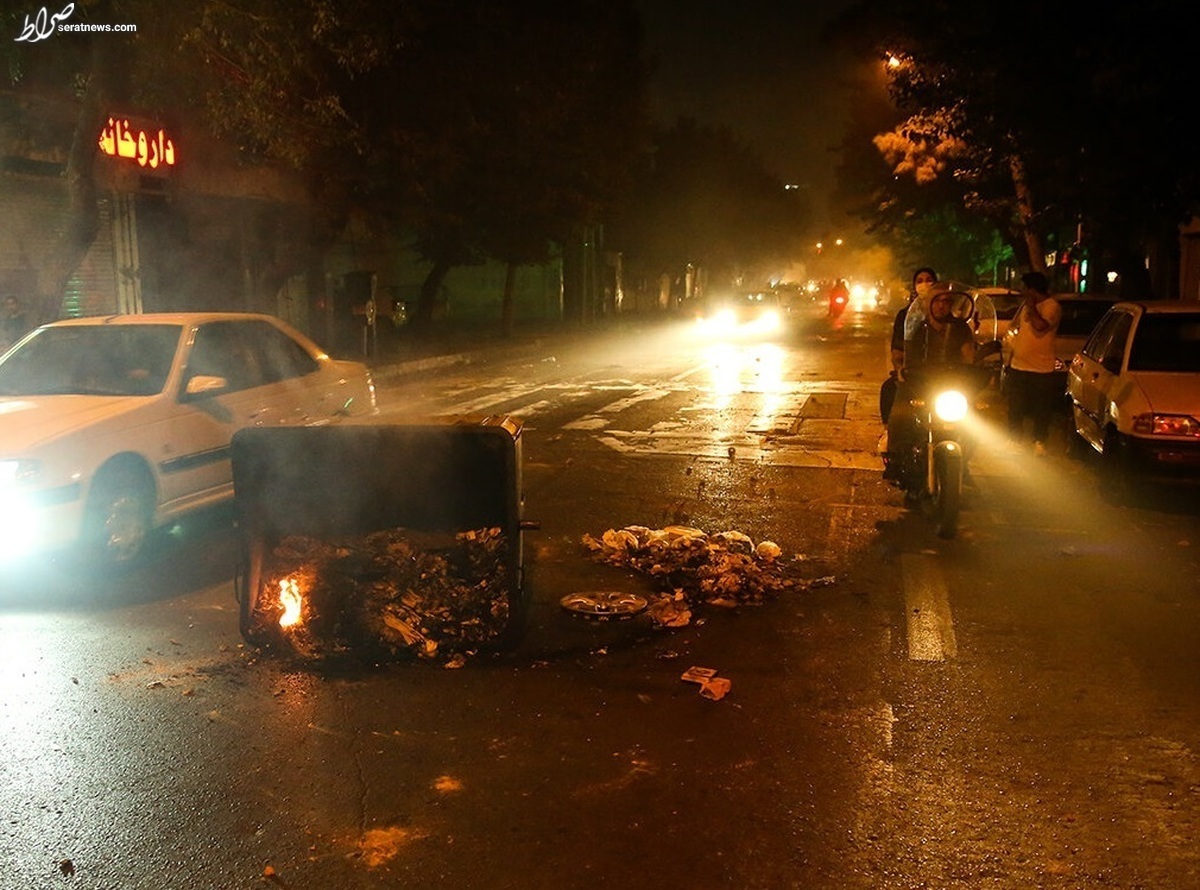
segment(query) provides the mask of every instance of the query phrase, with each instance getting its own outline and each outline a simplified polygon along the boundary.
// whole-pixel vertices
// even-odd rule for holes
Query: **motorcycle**
[[[849,300],[848,292],[837,289],[830,295],[828,313],[830,318],[837,319],[843,314],[847,307]]]
[[[904,491],[906,504],[918,506],[933,518],[939,537],[953,538],[957,533],[967,462],[968,429],[975,399],[990,383],[993,371],[987,366],[955,364],[934,366],[908,373],[903,388],[911,415],[909,433],[901,443],[889,443],[888,478]]]

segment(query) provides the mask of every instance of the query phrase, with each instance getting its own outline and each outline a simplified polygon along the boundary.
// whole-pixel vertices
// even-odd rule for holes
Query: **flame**
[[[287,628],[302,623],[302,611],[303,599],[297,580],[290,578],[280,581],[279,603],[282,608],[282,613],[279,619],[280,627]]]

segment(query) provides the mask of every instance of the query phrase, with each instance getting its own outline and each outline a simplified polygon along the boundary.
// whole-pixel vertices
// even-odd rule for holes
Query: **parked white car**
[[[1069,365],[1067,386],[1078,436],[1103,456],[1103,465],[1110,488],[1117,495],[1124,494],[1134,474],[1158,480],[1200,481],[1200,301],[1118,302],[1111,307]]]
[[[86,565],[110,570],[131,564],[142,554],[151,531],[198,509],[229,502],[233,495],[229,446],[232,435],[242,427],[329,423],[342,416],[377,412],[375,390],[368,367],[358,362],[333,360],[308,338],[272,316],[240,313],[179,313],[93,317],[56,322],[36,329],[0,358],[0,562],[37,552],[71,549],[87,557]]]

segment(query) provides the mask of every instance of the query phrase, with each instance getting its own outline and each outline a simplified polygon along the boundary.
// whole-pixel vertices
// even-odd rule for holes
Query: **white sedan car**
[[[176,313],[92,317],[57,322],[37,328],[0,358],[0,564],[36,552],[72,549],[86,557],[84,565],[111,570],[132,564],[142,553],[150,531],[194,511],[232,499],[230,439],[240,428],[286,424],[326,424],[342,416],[377,412],[370,370],[362,363],[333,360],[307,337],[272,316],[240,313]]]
[[[1115,494],[1122,495],[1134,474],[1158,480],[1200,481],[1200,301],[1124,302],[1113,304],[1069,365],[1067,386],[1077,435],[1103,456],[1108,484]]]

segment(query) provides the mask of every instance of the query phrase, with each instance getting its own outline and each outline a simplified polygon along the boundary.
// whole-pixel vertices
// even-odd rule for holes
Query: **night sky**
[[[769,169],[787,182],[801,185],[813,197],[817,213],[824,213],[824,201],[838,161],[831,149],[840,142],[851,94],[844,81],[849,65],[822,42],[821,28],[848,0],[781,2],[774,0],[636,0],[645,24],[648,53],[659,62],[651,87],[655,116],[666,122],[683,115],[708,124],[728,125],[739,137],[754,147]]]

